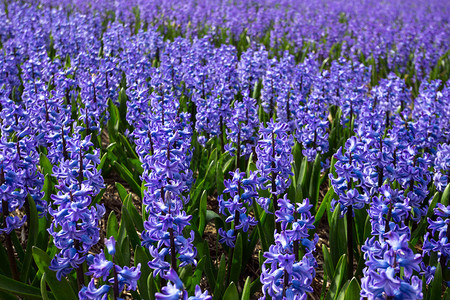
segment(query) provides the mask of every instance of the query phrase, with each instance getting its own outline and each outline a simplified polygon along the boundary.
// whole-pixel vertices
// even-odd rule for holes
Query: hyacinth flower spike
[[[113,289],[113,300],[122,299],[120,296],[126,285],[128,291],[137,289],[137,281],[139,280],[141,272],[140,271],[141,265],[140,263],[135,267],[130,268],[126,266],[122,268],[115,263],[115,240],[113,236],[108,239],[105,239],[105,245],[109,254],[112,256],[112,261],[107,260],[102,248],[100,253],[96,255],[88,255],[87,260],[89,266],[89,270],[85,275],[91,275],[92,278],[88,286],[83,286],[79,293],[79,298],[83,300],[94,299],[108,299],[108,293]],[[100,279],[103,284],[98,288],[96,287],[96,283],[100,282]],[[113,274],[112,278],[110,278],[111,269]],[[107,283],[112,283],[112,286]]]

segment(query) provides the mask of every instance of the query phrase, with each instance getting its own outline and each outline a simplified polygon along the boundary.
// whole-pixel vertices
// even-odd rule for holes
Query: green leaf
[[[94,205],[100,202],[101,201],[103,196],[106,191],[105,187],[104,189],[101,190],[92,200],[92,205]]]
[[[115,182],[115,186],[119,194],[119,196],[122,202],[123,203],[128,194],[128,192],[122,184],[118,182]]]
[[[219,155],[221,156],[217,159],[216,157],[216,168],[215,172],[216,176],[216,184],[217,192],[219,195],[222,194],[223,190],[225,189],[224,184],[224,177],[223,166],[224,155],[229,155],[226,153],[223,155]],[[217,156],[217,151],[216,154]]]
[[[242,293],[241,300],[250,300],[251,284],[250,276],[249,275],[246,279]]]
[[[229,157],[223,165],[222,170],[222,174],[226,174],[227,172],[231,170],[234,160],[235,162],[235,157]]]
[[[98,172],[99,171],[103,169],[103,167],[105,164],[108,158],[108,153],[104,153],[101,159],[100,163],[97,167]]]
[[[251,284],[250,291],[250,295],[254,295],[256,292],[261,290],[262,286],[261,282],[259,278],[255,279]]]
[[[211,210],[207,210],[206,213],[206,224],[207,224],[211,221],[217,219],[218,219],[223,222],[221,216],[220,216],[215,212]]]
[[[129,163],[134,171],[134,173],[136,173],[140,176],[144,171],[142,164],[140,160],[135,158],[129,158],[127,162]]]
[[[195,270],[193,275],[191,277],[189,288],[189,290],[191,294],[194,292],[196,284],[197,285],[199,285],[203,275],[203,271],[205,267],[205,262],[207,258],[206,257],[202,257],[199,262],[198,262]]]
[[[208,191],[212,189],[215,185],[215,170],[216,170],[215,166],[215,162],[213,159],[210,163],[204,179],[204,183],[203,185],[204,189]]]
[[[347,242],[345,218],[340,218],[340,205],[338,204],[335,209],[329,222],[330,232],[329,236],[330,244],[330,251],[334,267],[336,266],[342,254],[347,252]]]
[[[122,208],[122,218],[121,222],[124,222],[127,233],[133,249],[137,246],[139,245],[140,247],[140,240],[133,222],[129,212],[125,205]]]
[[[20,262],[21,263],[22,263],[25,255],[25,253],[15,231],[12,231],[10,234],[13,244]]]
[[[150,300],[156,299],[155,298],[155,294],[157,291],[157,289],[155,285],[155,280],[152,273],[147,277],[147,281],[148,293],[150,297]]]
[[[217,278],[214,291],[214,295],[219,299],[222,294],[223,287],[225,279],[226,269],[226,263],[225,254],[222,254],[219,265],[218,273],[217,274]]]
[[[46,277],[46,273],[44,273],[41,278],[40,284],[40,288],[42,297],[44,300],[48,300],[49,299],[47,290]]]
[[[121,259],[117,261],[119,264],[128,265],[130,264],[131,255],[130,252],[130,246],[129,237],[127,236],[126,235],[122,242],[121,247],[121,253],[120,258],[117,254],[117,250],[116,252],[116,256],[114,256]]]
[[[348,280],[341,289],[338,296],[334,298],[336,299],[334,300],[345,300],[345,293],[350,283],[350,280]]]
[[[139,158],[136,152],[132,147],[128,139],[121,133],[119,133],[119,140],[121,144],[125,149],[128,155],[127,157],[137,159],[139,160]]]
[[[359,284],[356,278],[354,276],[350,282],[350,283],[345,292],[345,300],[359,300],[360,298],[360,293],[361,289]]]
[[[39,226],[37,241],[35,246],[45,251],[47,250],[49,240],[49,236],[50,236],[47,230],[47,228],[49,228],[51,222],[51,218],[47,212],[47,216],[38,220]]]
[[[48,204],[52,203],[51,197],[53,187],[53,183],[51,181],[51,176],[50,174],[46,174],[44,178],[44,183],[42,191],[44,192],[44,195],[43,200],[45,200]]]
[[[42,169],[42,173],[44,176],[48,174],[48,175],[52,175],[52,167],[53,167],[50,161],[45,154],[41,153],[40,152],[40,157],[39,162]]]
[[[114,142],[118,139],[119,119],[119,113],[117,108],[114,104],[111,99],[108,99],[108,104],[109,108],[108,110],[110,115],[110,119],[108,121],[107,125],[108,129],[108,133],[111,141]]]
[[[237,288],[234,282],[231,282],[224,294],[223,298],[221,299],[226,300],[235,300],[239,299],[239,296]]]
[[[148,265],[149,258],[141,246],[137,246],[135,250],[134,263],[136,267],[139,262],[141,265],[141,275],[138,281],[138,285],[141,298],[145,300],[149,300],[150,298],[147,279],[152,273]]]
[[[238,284],[242,266],[243,246],[243,242],[241,233],[238,233],[234,250],[233,251],[233,255],[230,273],[230,281],[232,281]]]
[[[114,161],[113,164],[114,167],[118,173],[130,186],[130,187],[133,191],[135,194],[140,195],[141,194],[141,190],[140,186],[134,179],[132,174],[127,168],[120,164],[116,161]]]
[[[5,276],[11,277],[11,274],[9,262],[6,250],[5,251],[5,247],[1,246],[3,247],[0,247],[0,261],[5,262],[1,264],[0,265],[0,274],[7,275]]]
[[[262,224],[262,219],[260,216],[259,211],[259,207],[256,203],[256,201],[253,201],[252,207],[253,205],[253,211],[255,215],[255,218],[258,223],[257,222],[258,233],[260,238],[261,244],[263,251],[268,251],[269,247],[269,244],[266,237],[268,237],[267,236],[264,230],[264,226]]]
[[[203,252],[206,257],[205,268],[205,273],[207,277],[209,287],[215,287],[216,285],[216,276],[215,278],[216,271],[214,265],[210,256],[210,252],[208,243],[207,241],[203,241]]]
[[[317,228],[322,218],[322,217],[326,210],[328,206],[328,202],[329,204],[334,195],[334,191],[333,187],[330,187],[324,198],[321,203],[318,210],[317,211],[315,217],[314,226]]]
[[[207,223],[206,223],[207,203],[207,192],[208,191],[204,190],[201,197],[199,209],[199,225],[198,230],[201,236],[202,235],[203,235],[204,230]]]
[[[189,206],[187,210],[187,214],[192,215],[192,212],[196,209],[198,208],[199,202],[198,204],[199,200],[200,192],[203,192],[203,187],[205,179],[202,179],[198,184],[196,183],[192,189],[191,187],[190,198],[191,200]]]
[[[442,195],[442,199],[441,202],[444,206],[448,206],[450,202],[450,182],[445,189]]]
[[[438,263],[436,268],[433,281],[431,282],[430,295],[430,299],[441,299],[442,291],[442,282],[443,284],[442,276],[442,272],[441,265],[442,264]]]
[[[46,253],[37,247],[33,247],[33,254],[34,260],[39,269],[42,273],[46,273],[46,281],[53,293],[53,294],[57,300],[63,300],[67,299],[72,300],[70,299],[76,300],[77,296],[70,286],[65,278],[61,278],[61,281],[58,280],[54,271],[49,270],[48,265],[49,267],[51,259]],[[40,292],[39,290],[39,295],[41,295]]]
[[[128,210],[134,224],[139,232],[145,231],[144,230],[143,219],[136,208],[132,200],[131,194],[129,194],[129,199],[126,204],[126,206]]]
[[[309,189],[309,200],[310,200],[314,210],[315,211],[317,210],[316,206],[318,202],[319,190],[320,186],[319,185],[321,166],[320,155],[319,152],[316,156],[313,167],[310,180]]]
[[[41,293],[39,289],[23,283],[12,279],[3,275],[0,275],[0,291],[26,298],[33,299],[41,299]]]
[[[335,269],[329,252],[325,244],[322,244],[322,249],[324,257],[324,263],[323,261],[324,270],[329,278],[331,279],[333,277]]]
[[[122,127],[126,127],[127,123],[128,123],[126,119],[127,107],[127,100],[128,98],[125,91],[123,86],[119,92],[119,96],[118,98],[119,102],[119,106],[118,110],[119,114],[119,119],[122,126]]]
[[[343,254],[340,258],[334,273],[330,288],[327,294],[325,299],[328,300],[335,299],[338,295],[342,285],[347,275],[347,258],[346,254]]]
[[[106,232],[106,237],[108,238],[112,236],[113,236],[116,241],[118,240],[118,223],[115,212],[113,211],[112,210],[108,218]]]
[[[300,167],[298,179],[297,184],[297,186],[300,186],[306,182],[305,179],[306,176],[305,175],[307,171],[307,168],[308,162],[306,157],[303,157]]]
[[[31,264],[33,258],[32,253],[32,247],[35,246],[37,239],[39,226],[37,209],[34,201],[32,197],[28,193],[26,201],[29,208],[30,214],[28,222],[28,228],[29,228],[27,244],[26,253],[23,262],[21,271],[20,278],[22,282],[27,282],[29,275]]]

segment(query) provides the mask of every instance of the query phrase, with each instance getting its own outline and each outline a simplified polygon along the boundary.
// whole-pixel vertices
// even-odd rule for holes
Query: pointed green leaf
[[[47,289],[46,278],[46,273],[44,273],[41,278],[40,285],[41,294],[43,299],[45,300],[49,300]]]
[[[141,215],[139,213],[134,204],[130,193],[129,196],[129,200],[126,205],[127,208],[131,217],[133,223],[139,232],[143,232],[144,230],[143,219]]]
[[[115,186],[119,194],[119,196],[122,202],[123,203],[128,194],[128,192],[122,184],[118,182],[115,182]]]
[[[32,252],[32,247],[35,246],[37,239],[39,226],[37,209],[34,201],[32,197],[28,194],[26,200],[29,207],[30,214],[28,222],[28,227],[29,229],[27,243],[26,253],[24,258],[20,276],[21,282],[27,282],[31,265],[32,259],[33,259]]]
[[[333,187],[330,187],[320,205],[319,208],[316,213],[314,222],[314,226],[317,227],[321,220],[328,206],[328,202],[329,204],[334,195],[334,191]]]
[[[101,159],[100,163],[97,167],[98,172],[99,171],[103,169],[103,167],[105,164],[108,158],[108,153],[104,153]]]
[[[329,222],[330,232],[329,236],[330,246],[330,251],[334,267],[337,266],[339,260],[342,254],[347,252],[347,242],[345,218],[340,218],[340,205],[338,204],[335,209]]]
[[[347,258],[346,254],[343,254],[339,260],[333,276],[333,280],[331,281],[331,285],[325,299],[328,300],[335,299],[338,295],[347,275]]]
[[[133,222],[129,212],[125,205],[122,208],[122,218],[121,222],[124,222],[126,228],[127,234],[131,243],[131,245],[133,249],[138,245],[140,245],[140,240]]]
[[[334,266],[329,252],[325,244],[322,244],[322,249],[324,257],[324,261],[323,264],[324,270],[329,279],[332,279],[334,274]]]
[[[41,299],[41,293],[39,289],[23,283],[12,279],[3,275],[0,275],[0,291],[11,294],[26,298],[33,299]]]
[[[225,282],[226,268],[226,263],[225,254],[222,254],[219,265],[219,269],[218,270],[216,283],[214,291],[214,295],[219,298],[222,294]]]
[[[250,300],[251,284],[250,276],[249,275],[246,279],[242,293],[241,300]]]
[[[203,235],[204,230],[207,223],[206,223],[207,203],[207,194],[206,190],[204,190],[200,200],[199,213],[199,225],[198,230],[201,236],[202,235]]]
[[[313,206],[313,209],[314,213],[317,209],[316,206],[318,202],[319,190],[320,186],[319,185],[320,174],[321,166],[320,155],[319,152],[316,156],[313,166],[310,180],[309,189],[309,198],[310,202]]]
[[[239,296],[238,291],[234,282],[231,282],[224,294],[223,298],[221,299],[226,300],[235,300],[239,299]]]
[[[37,247],[33,247],[33,257],[35,262],[39,269],[42,273],[46,273],[46,281],[53,293],[53,294],[57,300],[63,300],[67,299],[72,300],[70,299],[76,300],[77,296],[70,286],[66,279],[67,278],[61,278],[61,281],[58,280],[56,276],[56,272],[49,270],[48,265],[49,267],[51,259],[46,253]]]
[[[205,266],[205,270],[204,270],[207,277],[209,287],[215,287],[216,285],[216,271],[214,265],[210,256],[210,252],[209,248],[208,243],[207,241],[203,241],[203,252],[206,257]]]
[[[106,232],[106,237],[108,238],[112,236],[113,236],[116,241],[118,240],[118,223],[115,212],[113,211],[112,210],[108,218]]]
[[[138,285],[141,298],[145,300],[149,300],[150,298],[147,279],[151,273],[151,271],[147,263],[151,260],[149,258],[141,246],[137,246],[135,251],[134,262],[134,263],[136,267],[139,262],[141,265],[141,275],[138,281]]]
[[[442,264],[438,263],[436,268],[433,281],[431,282],[430,295],[430,299],[441,299],[442,293],[442,287],[443,281],[441,265]]]
[[[230,273],[230,281],[232,281],[238,284],[239,283],[240,273],[242,266],[243,246],[243,242],[241,233],[240,232],[237,236],[235,247],[233,253],[232,263]]]
[[[113,164],[114,167],[118,173],[130,186],[130,187],[133,191],[135,193],[140,196],[141,192],[140,185],[135,181],[133,176],[132,174],[127,168],[120,164],[116,161],[114,161]]]
[[[39,162],[42,169],[42,173],[44,176],[48,174],[48,175],[52,175],[52,167],[53,167],[50,161],[45,154],[41,153],[40,156]]]
[[[360,298],[360,293],[361,289],[359,284],[356,278],[354,277],[353,277],[345,292],[345,300],[359,300]]]
[[[445,189],[442,195],[441,202],[444,206],[448,206],[450,202],[450,182]]]

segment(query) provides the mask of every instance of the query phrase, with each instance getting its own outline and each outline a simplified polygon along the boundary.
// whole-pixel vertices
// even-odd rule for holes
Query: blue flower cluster
[[[245,179],[245,172],[241,172],[238,168],[235,172],[230,172],[232,178],[224,181],[225,188],[223,192],[229,194],[229,199],[224,201],[223,194],[218,197],[220,213],[227,214],[227,210],[229,215],[226,219],[226,222],[234,222],[234,228],[227,231],[219,227],[219,233],[221,237],[220,242],[225,244],[230,247],[234,247],[234,243],[237,234],[235,231],[241,229],[245,232],[249,231],[250,226],[253,226],[257,224],[255,218],[247,214],[247,207],[251,206],[254,200],[258,195],[256,189],[258,182],[256,173],[251,172],[249,177]]]
[[[87,275],[91,275],[92,277],[87,287],[83,285],[78,295],[80,300],[104,300],[108,299],[108,294],[111,289],[111,285],[107,283],[113,283],[114,300],[119,298],[117,297],[121,294],[125,287],[128,291],[137,289],[137,282],[140,277],[140,263],[135,267],[130,268],[126,266],[122,268],[114,263],[115,247],[115,241],[113,236],[108,239],[105,239],[105,245],[107,248],[109,254],[113,257],[113,261],[106,260],[103,248],[100,253],[95,255],[89,254],[86,259],[89,265]],[[95,286],[97,281],[106,282],[98,288]],[[113,276],[109,278],[111,271],[112,270]]]
[[[308,230],[313,229],[314,218],[309,211],[312,207],[307,198],[301,203],[297,203],[296,207],[288,201],[286,194],[283,199],[279,199],[280,208],[276,213],[276,221],[281,223],[281,232],[275,232],[275,244],[270,246],[269,251],[264,253],[265,261],[262,266],[261,281],[263,285],[263,292],[264,296],[259,299],[266,299],[267,295],[274,299],[307,299],[307,292],[312,292],[311,284],[315,274],[315,270],[317,263],[313,253],[319,238],[316,233],[313,240],[309,240]],[[299,259],[298,241],[304,246],[304,253],[303,258]]]
[[[266,189],[272,194],[273,200],[272,200],[274,211],[278,211],[277,197],[283,194],[291,182],[289,176],[293,174],[291,170],[291,166],[292,158],[291,149],[294,144],[292,135],[288,135],[288,125],[285,123],[276,123],[272,120],[267,123],[267,128],[261,123],[259,131],[260,137],[256,148],[257,160],[256,164],[259,174],[258,180],[261,188]],[[270,199],[260,197],[257,201],[267,212],[269,209]]]
[[[52,260],[49,268],[57,272],[57,277],[60,281],[62,277],[67,276],[74,268],[78,268],[84,261],[86,256],[93,245],[97,244],[100,238],[99,222],[105,213],[104,205],[92,205],[92,199],[104,186],[103,179],[96,166],[100,163],[98,150],[89,150],[93,145],[88,135],[84,140],[78,135],[74,134],[72,137],[66,136],[66,143],[67,159],[62,158],[59,165],[53,165],[53,175],[58,181],[58,193],[50,196],[56,209],[49,207],[49,212],[52,217],[52,223],[48,231],[52,235],[55,246],[61,250]]]
[[[405,227],[403,228],[398,228],[398,231],[392,231],[381,236],[368,239],[362,248],[367,267],[363,270],[364,276],[361,281],[361,297],[366,297],[370,299],[422,299],[422,281],[418,276],[413,275],[413,271],[419,272],[421,270],[420,265],[422,258],[420,254],[416,254],[409,248],[408,243],[410,236],[409,229]]]

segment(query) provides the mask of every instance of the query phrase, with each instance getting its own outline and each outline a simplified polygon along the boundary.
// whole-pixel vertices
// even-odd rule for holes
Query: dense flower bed
[[[450,5],[444,1],[389,1],[249,1],[5,1],[0,4],[0,197],[1,204],[0,299],[54,299],[309,299],[437,299],[448,296],[450,242],[448,226],[450,219]],[[122,203],[117,213],[112,210],[106,190],[120,176],[114,187]]]

